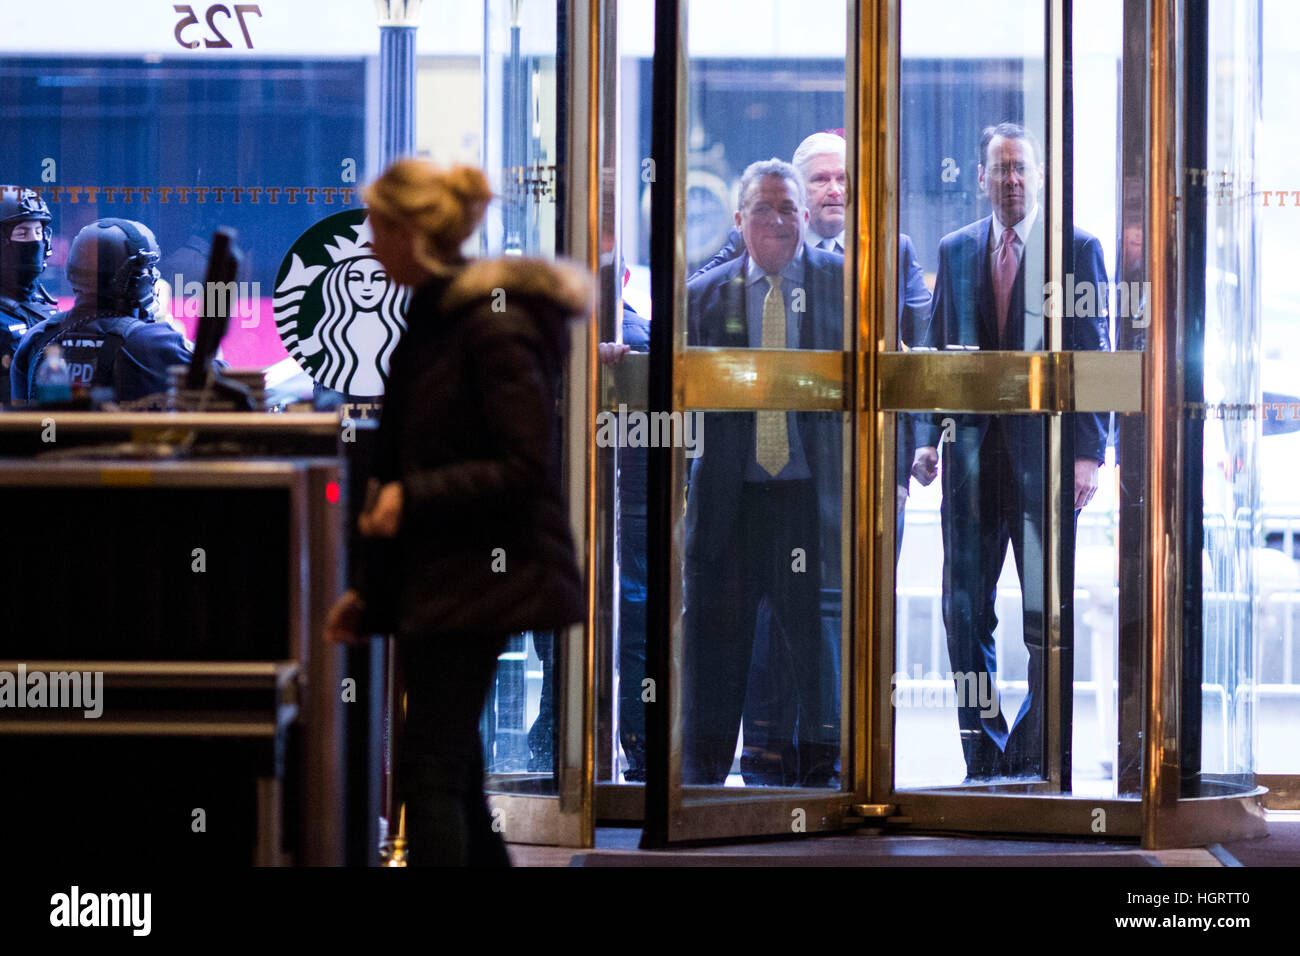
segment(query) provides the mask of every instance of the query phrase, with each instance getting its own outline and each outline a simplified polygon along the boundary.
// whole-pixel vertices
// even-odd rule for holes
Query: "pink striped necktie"
[[[1012,290],[1019,265],[1019,257],[1016,250],[1018,238],[1013,228],[1004,228],[993,271],[996,315],[998,328],[999,345],[1003,345]]]

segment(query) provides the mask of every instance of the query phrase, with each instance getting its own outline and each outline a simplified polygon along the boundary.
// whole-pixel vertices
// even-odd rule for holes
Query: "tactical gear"
[[[0,186],[0,295],[20,301],[38,297],[53,304],[52,299],[42,290],[37,290],[35,284],[52,252],[50,231],[47,225],[53,220],[48,206],[35,191],[12,186]],[[11,236],[15,226],[27,221],[38,221],[44,225],[42,240],[12,241]]]
[[[67,277],[77,295],[77,305],[145,318],[153,301],[155,283],[161,278],[156,267],[160,256],[158,243],[152,232],[142,223],[124,219],[109,218],[95,221],[81,230],[73,241],[68,254]]]

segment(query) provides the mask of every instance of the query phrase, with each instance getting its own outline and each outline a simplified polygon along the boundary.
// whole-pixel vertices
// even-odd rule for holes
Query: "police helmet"
[[[95,221],[83,228],[74,239],[69,250],[66,268],[68,280],[79,296],[90,296],[102,306],[130,313],[146,311],[153,300],[154,286],[160,277],[156,267],[161,252],[153,232],[142,223],[125,219],[109,218]]]
[[[14,186],[0,185],[0,239],[7,241],[14,226],[21,222],[36,220],[46,225],[52,221],[52,215],[46,203],[35,190]],[[46,227],[43,231],[46,259],[52,254],[50,230]]]

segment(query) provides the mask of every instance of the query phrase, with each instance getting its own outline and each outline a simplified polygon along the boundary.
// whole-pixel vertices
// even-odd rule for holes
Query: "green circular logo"
[[[370,225],[364,208],[338,212],[316,223],[296,240],[282,262],[275,282],[274,315],[277,331],[287,351],[317,384],[353,396],[382,396],[392,353],[405,328],[405,314],[409,295],[406,287],[396,284],[372,253]]]

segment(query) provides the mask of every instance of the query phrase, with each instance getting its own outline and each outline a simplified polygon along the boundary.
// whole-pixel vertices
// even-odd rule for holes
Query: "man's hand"
[[[600,364],[608,366],[618,364],[631,349],[630,345],[619,343],[609,342],[607,343],[598,343],[598,359]]]
[[[1099,465],[1095,460],[1087,459],[1076,459],[1074,467],[1074,510],[1080,510],[1090,503],[1095,494],[1098,487],[1098,477]]]
[[[921,446],[915,450],[911,473],[923,486],[928,486],[937,477],[938,455],[937,447],[932,446]]]
[[[396,536],[400,525],[403,499],[401,483],[394,481],[383,485],[374,501],[358,518],[358,529],[362,536],[376,538],[391,538]]]
[[[327,641],[338,643],[359,644],[364,643],[364,638],[359,635],[360,619],[364,606],[364,600],[356,589],[349,589],[332,607],[328,613],[324,628],[324,636]]]
[[[909,492],[907,484],[900,484],[896,486],[896,515],[902,513],[905,508]]]

